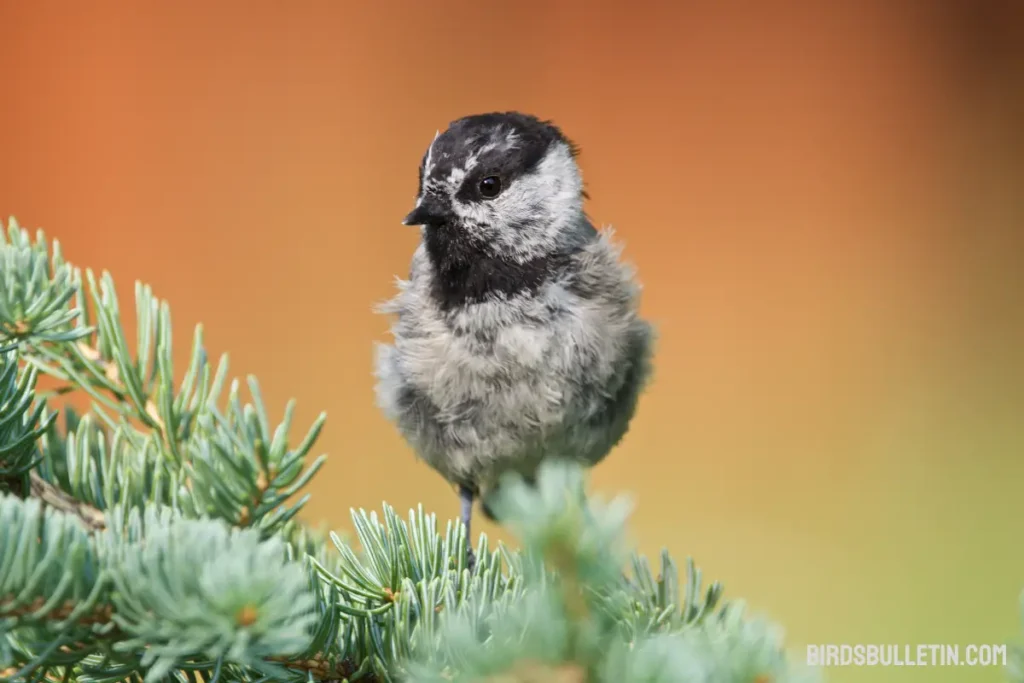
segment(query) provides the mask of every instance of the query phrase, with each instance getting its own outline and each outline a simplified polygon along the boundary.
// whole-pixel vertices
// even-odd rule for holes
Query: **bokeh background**
[[[420,502],[444,516],[458,514],[455,494],[412,455],[373,404],[371,344],[386,339],[387,320],[370,312],[406,270],[418,236],[399,222],[413,201],[418,161],[435,131],[463,114],[515,108],[555,119],[580,145],[593,219],[616,228],[645,283],[644,311],[660,328],[657,375],[626,441],[593,475],[594,490],[635,496],[634,539],[642,551],[693,555],[707,575],[783,625],[799,658],[806,643],[991,643],[1021,636],[1017,598],[1024,585],[1024,124],[1024,16],[1015,2],[694,3],[690,2],[201,2],[2,2],[0,6],[0,213],[57,237],[76,264],[110,270],[130,303],[132,281],[142,278],[173,305],[178,359],[184,365],[193,324],[204,322],[213,352],[230,351],[234,371],[258,375],[275,415],[292,396],[306,425],[323,409],[330,417],[318,450],[331,454],[304,517],[346,530],[349,507],[377,508],[384,498],[403,511]],[[861,669],[830,669],[831,682],[998,681],[1001,669]]]

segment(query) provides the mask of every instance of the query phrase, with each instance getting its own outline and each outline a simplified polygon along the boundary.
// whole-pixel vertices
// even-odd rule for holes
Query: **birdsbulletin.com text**
[[[970,644],[966,645],[940,644],[816,644],[807,646],[807,665],[821,667],[864,666],[929,666],[933,667],[956,666],[981,667],[1004,667],[1007,660],[1007,646],[1003,644]]]

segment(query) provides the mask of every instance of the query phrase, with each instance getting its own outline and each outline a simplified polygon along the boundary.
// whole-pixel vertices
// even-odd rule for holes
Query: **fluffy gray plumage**
[[[625,434],[648,376],[653,334],[650,325],[638,317],[639,288],[608,231],[596,231],[583,212],[584,193],[574,145],[553,125],[520,113],[475,115],[454,122],[433,140],[422,161],[416,207],[405,222],[421,226],[422,241],[413,255],[409,279],[398,283],[400,293],[381,310],[396,316],[393,345],[379,345],[376,366],[378,403],[421,459],[462,490],[465,504],[493,487],[502,473],[513,468],[529,477],[544,457],[569,457],[591,465],[601,461]]]

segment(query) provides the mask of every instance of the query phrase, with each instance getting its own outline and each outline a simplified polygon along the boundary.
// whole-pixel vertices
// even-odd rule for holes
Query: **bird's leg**
[[[472,547],[471,522],[472,512],[475,494],[471,488],[465,485],[459,485],[459,495],[461,503],[461,519],[464,525],[466,533],[467,555],[467,565],[471,572],[475,567],[475,555]]]

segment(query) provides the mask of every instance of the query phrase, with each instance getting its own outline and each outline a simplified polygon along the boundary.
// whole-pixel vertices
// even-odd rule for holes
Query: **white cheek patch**
[[[558,144],[545,156],[532,176],[540,187],[547,202],[551,204],[558,215],[565,215],[564,209],[578,208],[581,203],[582,177],[567,145]]]
[[[559,144],[551,148],[531,174],[521,177],[494,201],[494,213],[501,223],[495,226],[496,240],[518,260],[526,261],[555,247],[566,231],[574,226],[580,215],[581,207],[582,177],[567,145]]]
[[[487,235],[495,232],[494,227],[494,217],[495,213],[489,205],[475,202],[471,203],[461,202],[457,200],[452,200],[452,207],[455,214],[468,226],[474,226],[474,230],[481,235],[486,231]],[[485,230],[484,226],[492,226]]]

